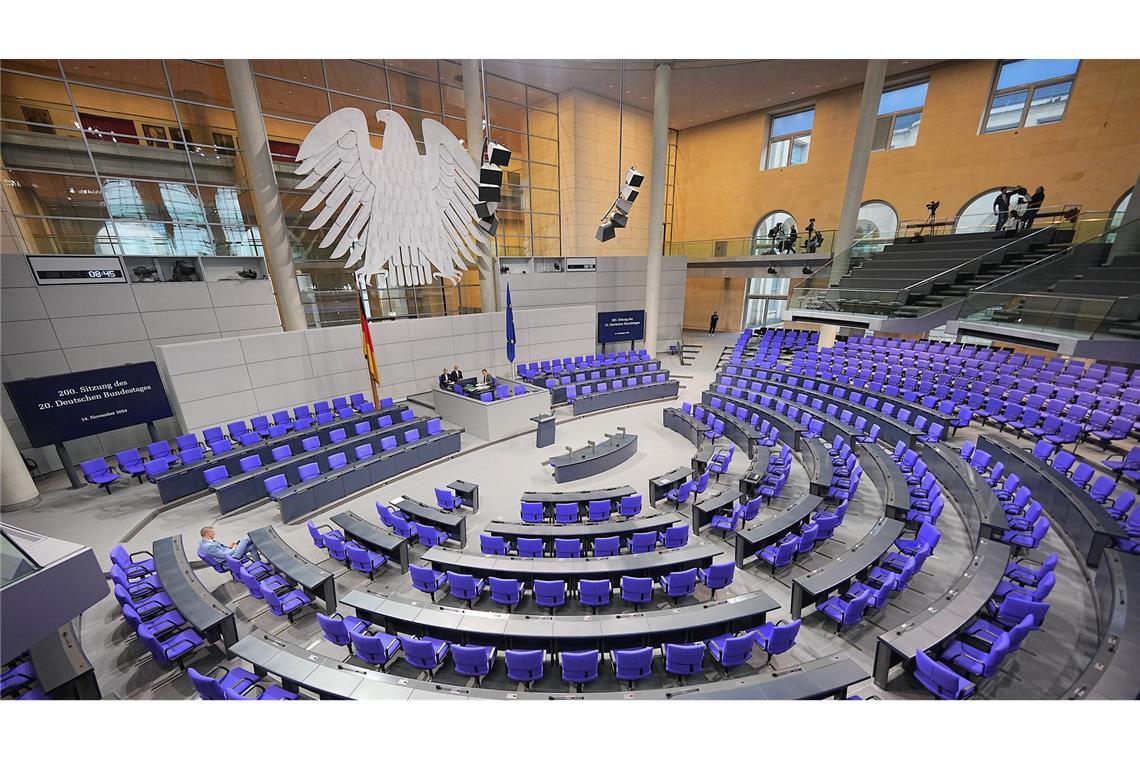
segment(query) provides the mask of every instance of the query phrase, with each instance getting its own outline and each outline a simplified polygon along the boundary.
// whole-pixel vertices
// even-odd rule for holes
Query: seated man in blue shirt
[[[242,538],[239,542],[231,543],[227,546],[215,539],[216,532],[211,525],[200,529],[201,540],[199,546],[199,552],[224,563],[226,558],[232,556],[240,561],[243,557],[247,557],[253,561],[259,561],[260,557],[248,536]]]

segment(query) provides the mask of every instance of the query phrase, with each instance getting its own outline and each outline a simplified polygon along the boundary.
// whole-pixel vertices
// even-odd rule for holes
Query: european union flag
[[[506,292],[506,349],[508,361],[513,364],[516,354],[515,343],[516,345],[516,333],[514,323],[509,282],[508,280]]]

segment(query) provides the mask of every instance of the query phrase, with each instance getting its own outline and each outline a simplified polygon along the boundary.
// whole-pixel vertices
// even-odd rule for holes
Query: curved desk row
[[[911,502],[908,484],[904,474],[883,448],[876,444],[864,444],[856,443],[855,448],[857,455],[864,464],[864,470],[870,476],[883,497],[886,516],[895,519],[905,521]],[[871,463],[875,466],[872,472]]]
[[[567,388],[574,388],[576,396],[581,393],[583,388],[601,382],[609,383],[615,380],[622,380],[624,384],[628,381],[641,385],[644,377],[652,377],[663,372],[659,366],[659,362],[652,362],[658,366],[636,372],[631,372],[624,374],[617,374],[594,377],[592,376],[599,373],[597,369],[589,373],[589,377],[584,380],[575,380],[569,383],[560,383],[548,389],[550,396],[551,404],[562,404],[568,402]],[[537,387],[545,388],[545,379],[532,381]],[[664,371],[668,378],[668,371]]]
[[[346,537],[356,541],[371,550],[380,553],[389,561],[399,565],[401,573],[407,573],[409,568],[409,545],[412,540],[395,534],[380,526],[365,520],[353,511],[348,511],[331,516],[330,521],[342,530]]]
[[[637,451],[638,436],[625,433],[607,434],[602,442],[575,450],[563,455],[550,457],[549,464],[554,470],[555,480],[560,483],[572,481],[599,474],[613,468],[632,457]]]
[[[759,447],[764,437],[761,433],[759,427],[728,413],[723,409],[701,403],[696,406],[705,410],[707,420],[715,417],[724,422],[724,436],[741,448],[745,455],[751,458]]]
[[[604,700],[723,699],[778,700],[844,698],[848,687],[868,678],[868,674],[851,659],[836,655],[778,670],[767,669],[755,675],[720,680],[705,684],[632,691],[589,692],[575,694],[460,687],[411,679],[351,665],[319,655],[264,633],[257,633],[244,638],[233,647],[232,653],[249,663],[258,675],[277,677],[286,689],[297,692],[303,689],[323,699],[450,699],[543,700]]]
[[[283,523],[291,523],[340,499],[383,482],[399,474],[460,451],[461,430],[444,430],[434,435],[416,440],[356,461],[350,461],[345,467],[325,473],[314,479],[296,484],[271,497],[278,503]]]
[[[275,570],[293,583],[323,601],[327,612],[331,613],[336,611],[336,591],[333,575],[300,555],[283,541],[272,525],[248,532],[249,537],[257,550]]]
[[[181,536],[172,536],[156,540],[151,544],[155,568],[163,587],[163,591],[170,597],[175,607],[185,620],[210,641],[222,640],[224,648],[231,647],[237,640],[237,630],[233,611],[213,597],[190,567],[185,553]]]
[[[467,545],[467,536],[466,515],[458,511],[448,512],[433,505],[429,505],[402,494],[399,498],[390,501],[390,506],[403,512],[416,522],[430,526],[447,533],[451,539],[456,541],[461,549]]]
[[[694,501],[691,506],[691,517],[692,531],[695,537],[707,525],[711,523],[713,517],[719,514],[729,515],[739,503],[743,503],[746,499],[743,493],[735,487],[729,487],[717,494],[698,502]]]
[[[799,401],[801,394],[807,401],[807,406],[813,410],[813,416],[838,421],[839,413],[846,411],[851,413],[853,419],[861,417],[867,420],[867,430],[874,424],[879,425],[881,437],[893,444],[901,440],[905,442],[908,448],[913,447],[918,437],[924,435],[923,431],[909,424],[858,403],[819,391],[783,383],[771,379],[762,381],[751,381],[768,395],[789,402],[794,401],[802,407],[805,402]],[[824,414],[828,405],[836,405],[837,413],[834,418]],[[730,381],[733,375],[720,375],[717,382]],[[821,408],[812,407],[812,401],[823,403]],[[944,428],[943,437],[948,433]]]
[[[153,477],[163,503],[167,503],[206,489],[204,470],[223,465],[231,476],[241,475],[240,459],[257,454],[264,461],[271,460],[271,449],[284,445],[300,448],[300,442],[305,438],[317,436],[322,445],[330,444],[332,430],[343,429],[350,438],[354,434],[355,424],[366,421],[372,426],[381,416],[391,416],[395,419],[408,407],[405,403],[381,410],[312,427],[274,439],[268,439],[248,447],[237,445],[231,450],[219,456],[207,456],[207,460],[186,466],[179,465]]]
[[[664,427],[684,435],[698,449],[691,461],[693,470],[699,474],[703,473],[707,467],[715,446],[711,440],[705,437],[705,433],[710,429],[707,424],[675,407],[670,407],[662,410]]]
[[[555,510],[555,505],[559,503],[578,503],[580,510],[580,514],[584,514],[590,501],[597,501],[606,500],[610,501],[611,511],[616,510],[622,497],[636,495],[637,491],[628,485],[588,491],[538,492],[529,491],[522,494],[520,500],[526,502],[536,502],[542,504],[548,518],[552,518]]]
[[[580,374],[585,375],[585,380],[576,382],[604,381],[613,378],[626,376],[620,374],[621,368],[628,368],[632,374],[636,369],[638,373],[650,371],[660,371],[661,365],[660,360],[644,359],[637,359],[628,361],[579,367],[563,368],[556,372],[552,370],[542,371],[530,376],[522,376],[523,381],[544,387],[547,379],[554,379],[560,383],[562,378],[566,376],[573,377]],[[613,371],[613,375],[606,374]]]
[[[823,499],[815,495],[804,495],[798,499],[785,510],[779,512],[755,526],[737,531],[735,535],[735,559],[737,566],[742,568],[757,552],[777,542],[790,531],[806,522],[812,514],[822,508]]]
[[[615,536],[627,538],[635,533],[650,531],[663,531],[682,520],[677,513],[661,513],[620,521],[609,521],[560,524],[543,524],[519,523],[493,520],[483,528],[483,532],[512,541],[522,538],[539,538],[549,542],[556,538],[580,539],[587,542],[597,538]]]
[[[749,402],[742,398],[707,390],[702,392],[702,406],[711,407],[711,399],[720,398],[722,402],[730,401],[739,406],[747,407],[750,416],[754,413],[759,414],[760,418],[768,420],[771,425],[777,429],[781,441],[785,442],[794,450],[799,451],[801,446],[800,438],[808,430],[804,425],[773,409],[754,402]],[[718,410],[718,414],[724,414],[723,410]]]
[[[437,637],[453,643],[491,645],[501,649],[540,649],[551,652],[597,649],[604,652],[624,648],[699,641],[728,633],[735,633],[762,625],[768,613],[779,608],[780,604],[763,592],[758,591],[723,600],[657,610],[604,615],[528,615],[472,610],[354,590],[345,595],[343,602],[354,609],[357,616],[382,626],[388,633]]]
[[[738,486],[747,499],[754,498],[758,493],[761,481],[766,476],[771,459],[772,451],[768,446],[761,446],[752,457],[748,468],[739,481]]]
[[[854,440],[858,434],[853,425],[840,422],[837,418],[828,417],[822,409],[815,409],[808,403],[802,403],[782,398],[778,395],[762,392],[748,391],[747,395],[750,399],[762,404],[759,400],[763,396],[771,401],[771,406],[763,407],[779,410],[781,406],[794,408],[800,411],[799,420],[803,420],[803,414],[810,414],[812,418],[821,421],[823,425],[823,437],[829,441],[837,435],[841,436],[849,442]]]
[[[990,486],[983,479],[960,455],[958,451],[943,443],[933,444],[923,444],[919,451],[929,470],[962,509],[972,535],[999,540],[1009,527],[1008,519],[1000,502]]]
[[[973,558],[963,574],[952,587],[915,617],[878,637],[875,651],[874,678],[877,686],[887,690],[892,668],[901,664],[912,668],[917,650],[928,651],[947,642],[971,622],[991,597],[1002,579],[1011,556],[1011,549],[1007,544],[980,537]]]
[[[1113,546],[1115,541],[1127,537],[1122,528],[1089,493],[1049,465],[1032,456],[1031,452],[1009,443],[983,435],[978,438],[977,449],[993,455],[993,462],[1004,462],[1006,474],[1015,473],[1021,478],[1021,484],[1029,488],[1061,532],[1071,540],[1089,567],[1097,567],[1105,548]]]
[[[491,576],[515,579],[529,583],[535,580],[564,580],[573,587],[581,579],[608,579],[613,583],[618,583],[623,575],[646,577],[656,577],[676,571],[709,566],[722,552],[720,548],[706,541],[691,540],[687,545],[673,549],[661,549],[652,552],[619,555],[614,557],[558,558],[526,558],[511,556],[465,554],[439,547],[432,547],[423,554],[422,560],[436,570],[451,571],[486,578]]]
[[[606,391],[577,396],[572,403],[574,415],[643,402],[672,398],[676,398],[679,392],[679,380],[667,380],[665,381]]]
[[[834,475],[834,464],[827,444],[817,438],[803,437],[801,441],[801,447],[800,452],[809,477],[809,493],[826,498],[830,490]]]
[[[875,563],[891,550],[896,539],[901,535],[904,525],[901,521],[883,517],[874,525],[869,533],[849,550],[818,569],[792,580],[791,613],[793,618],[801,619],[803,609],[828,597],[834,590],[847,588],[854,580],[863,578]]]
[[[649,504],[655,505],[666,496],[668,492],[678,487],[694,475],[694,468],[682,466],[649,480],[648,484]]]

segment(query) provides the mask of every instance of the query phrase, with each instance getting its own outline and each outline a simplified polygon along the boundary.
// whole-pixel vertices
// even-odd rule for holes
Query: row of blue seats
[[[456,644],[427,636],[393,635],[374,629],[365,621],[353,616],[333,617],[318,614],[324,637],[332,643],[345,646],[361,660],[386,671],[400,651],[407,665],[425,671],[430,681],[450,656],[456,673],[474,679],[479,683],[496,668],[498,651],[492,646]],[[755,646],[766,654],[769,662],[773,656],[790,650],[794,646],[801,621],[782,622],[763,625],[735,635],[729,634],[693,644],[663,644],[660,649],[664,672],[684,683],[685,678],[701,674],[706,652],[727,676],[728,670],[750,661]],[[603,656],[597,649],[549,654],[542,650],[507,650],[503,653],[507,679],[530,688],[545,677],[544,666],[548,659],[560,666],[562,680],[578,689],[598,678]],[[655,650],[649,647],[612,650],[609,654],[615,679],[632,685],[654,673]]]
[[[631,364],[599,370],[569,373],[554,377],[548,377],[543,381],[546,388],[552,389],[560,385],[567,386],[576,383],[623,378],[639,375],[659,369],[659,362],[650,364]]]
[[[1004,476],[1004,464],[995,472],[991,468],[992,458],[988,453],[969,445],[964,445],[959,454],[983,477],[993,490],[1006,514],[1009,527],[1000,538],[1002,542],[1011,544],[1018,551],[1036,548],[1041,544],[1051,525],[1040,502],[1032,497],[1030,489],[1020,483],[1020,478],[1014,473]]]
[[[560,524],[578,523],[580,519],[580,506],[575,502],[560,502],[555,504],[553,522]],[[544,503],[522,500],[520,510],[522,522],[541,523],[547,521]],[[587,519],[592,522],[608,521],[612,516],[612,508],[610,500],[593,500],[588,503]],[[640,493],[621,497],[617,512],[621,517],[632,518],[641,513],[643,500]]]
[[[39,682],[35,668],[27,652],[4,664],[0,674],[0,699],[29,700],[45,700],[50,698]]]
[[[512,610],[521,603],[526,590],[526,583],[517,579],[491,576],[485,579],[452,571],[437,571],[429,567],[413,565],[410,569],[413,587],[429,595],[434,603],[436,594],[446,587],[451,596],[472,606],[489,590],[491,601]],[[705,567],[672,572],[655,579],[661,590],[672,604],[695,593],[698,581],[713,592],[732,584],[736,563],[730,561]],[[530,584],[534,605],[552,610],[564,606],[570,591],[565,580],[535,580]],[[654,578],[622,575],[619,586],[621,600],[637,607],[653,602],[655,590]],[[611,604],[613,589],[609,579],[583,580],[578,581],[577,596],[580,606],[596,609]]]
[[[640,384],[635,377],[625,381],[619,378],[608,382],[600,382],[579,387],[571,385],[566,388],[566,399],[571,402],[579,396],[587,396],[594,392],[603,393],[612,390],[619,390],[623,388],[631,388],[639,385],[643,386],[664,383],[668,380],[668,373],[661,372],[653,375],[643,375],[640,379]]]
[[[543,373],[556,373],[629,363],[639,361],[647,361],[652,358],[646,348],[630,352],[623,351],[604,354],[591,354],[582,356],[558,358],[527,363],[520,363],[516,366],[520,377],[530,377]]]
[[[584,549],[582,540],[578,538],[554,538],[550,550],[542,538],[518,538],[513,543],[500,536],[482,533],[480,537],[480,550],[483,554],[505,556],[515,552],[519,557],[540,558],[548,555],[559,558],[578,558],[583,556]],[[625,544],[630,554],[653,552],[660,546],[666,550],[687,545],[690,533],[688,524],[669,526],[663,531],[645,531],[632,534]],[[587,548],[593,557],[607,557],[616,556],[621,552],[622,544],[619,535],[594,538]]]

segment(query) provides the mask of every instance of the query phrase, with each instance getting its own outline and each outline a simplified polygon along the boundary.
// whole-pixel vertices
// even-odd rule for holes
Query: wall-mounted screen
[[[643,340],[645,333],[645,310],[631,310],[627,311],[601,312],[598,315],[598,334],[597,339],[599,343],[606,343]]]

